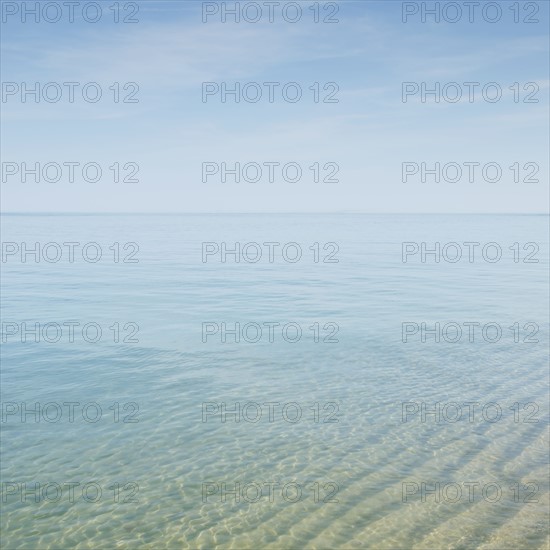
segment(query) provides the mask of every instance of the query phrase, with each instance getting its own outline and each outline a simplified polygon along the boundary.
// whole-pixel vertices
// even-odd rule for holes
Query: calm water
[[[70,263],[66,247],[58,263],[12,255],[2,265],[3,328],[2,361],[3,442],[2,447],[2,542],[5,548],[51,549],[88,548],[434,548],[548,548],[548,219],[543,216],[232,215],[24,216],[4,216],[1,239],[6,243],[99,242],[104,256],[96,264],[82,260],[81,245]],[[223,243],[232,249],[235,243],[298,242],[303,255],[299,262],[285,261],[278,246],[271,263],[265,246],[257,263],[212,255],[202,262],[201,242]],[[402,262],[402,242],[479,242],[473,261],[420,261],[420,253]],[[460,324],[464,332],[459,342],[420,340],[420,331],[402,342],[402,324]],[[55,324],[46,331],[47,341],[21,340],[21,324],[57,323],[64,328],[57,343]],[[238,344],[231,333],[221,342],[221,323],[250,325]],[[502,246],[501,261],[485,262],[480,248],[490,241]],[[497,342],[484,341],[481,330],[486,323],[497,323],[503,331]],[[96,322],[103,330],[96,343],[83,339],[81,326]],[[202,411],[234,410],[238,401],[241,421]],[[442,418],[420,415],[422,401],[431,412],[439,401]],[[21,421],[23,402],[28,411],[40,403],[39,423],[31,412]],[[135,249],[128,242],[138,243],[137,263],[122,262]],[[66,321],[80,322],[70,343]],[[480,323],[470,343],[466,323]],[[113,342],[118,321],[120,337],[139,341]],[[497,339],[495,325],[486,328],[487,339]],[[464,402],[478,402],[469,418]],[[462,405],[462,417],[456,417],[452,402]],[[519,243],[520,262],[514,262],[514,243]],[[120,262],[114,263],[115,243],[119,242]],[[272,343],[266,323],[276,323]],[[75,402],[73,423],[69,417],[69,402]],[[72,498],[67,483],[79,483]],[[296,247],[286,248],[287,258],[294,258]],[[267,402],[277,402],[271,419]],[[203,322],[213,334],[203,338]],[[531,252],[538,263],[523,262]],[[38,503],[31,493],[39,482]],[[94,324],[86,335],[95,340]],[[320,262],[313,260],[319,242]],[[264,329],[255,343],[257,325]],[[447,341],[457,333],[449,326]],[[115,423],[116,402],[121,416]]]

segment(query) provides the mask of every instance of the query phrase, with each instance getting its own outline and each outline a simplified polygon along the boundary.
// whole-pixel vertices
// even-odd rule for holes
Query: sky
[[[83,1],[75,6],[73,22],[64,3],[50,2],[49,12],[23,17],[24,4],[31,10],[36,2],[1,2],[2,158],[2,212],[195,212],[548,213],[549,89],[549,2],[477,2],[470,23],[465,2],[437,2],[445,11],[438,22],[422,8],[434,9],[436,2],[366,1],[272,3],[273,23],[265,2],[138,1],[117,3],[98,0],[101,18],[95,23],[96,8]],[[259,88],[263,94],[259,101],[234,100],[234,95],[202,94],[206,82],[209,89],[245,87],[251,100]],[[222,22],[222,7],[248,6],[245,16],[252,21],[259,5],[263,11],[259,22],[235,21],[229,13]],[[462,98],[455,102],[456,85],[446,86],[446,95],[422,97],[414,91],[458,82]],[[282,88],[291,81],[300,85],[303,97],[295,103],[283,99]],[[52,101],[20,91],[38,83]],[[39,163],[39,181],[30,173],[23,182],[23,162],[29,170]],[[86,86],[90,100],[99,86],[102,96],[97,102],[83,100],[82,89]],[[437,182],[431,173],[437,164],[448,166]],[[496,86],[481,89],[488,83],[496,83],[502,91],[502,99],[493,102]],[[249,165],[238,183],[230,170]],[[453,23],[457,3],[463,11],[461,19]],[[413,92],[403,101],[403,82]],[[73,82],[74,102],[70,102],[68,82]],[[297,87],[284,88],[292,100]],[[62,6],[60,21],[54,21],[58,6]],[[229,171],[222,182],[222,162]],[[302,17],[297,18],[296,4],[302,6]],[[428,171],[422,182],[422,162]],[[317,6],[321,22],[314,22]],[[410,175],[403,177],[404,162]]]

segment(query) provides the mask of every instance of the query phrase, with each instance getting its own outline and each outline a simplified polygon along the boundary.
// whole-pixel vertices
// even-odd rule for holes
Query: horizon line
[[[269,211],[243,212],[214,212],[210,211],[196,212],[186,211],[132,212],[122,211],[118,212],[82,211],[14,211],[6,212],[0,211],[0,216],[3,215],[295,215],[299,214],[316,215],[320,214],[339,215],[348,214],[371,215],[540,215],[550,215],[550,211],[532,212],[378,212],[356,211]]]

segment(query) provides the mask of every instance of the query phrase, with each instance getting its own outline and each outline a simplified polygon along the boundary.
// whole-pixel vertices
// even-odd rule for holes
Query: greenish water
[[[77,248],[74,263],[64,257],[53,263],[9,255],[2,265],[2,544],[6,548],[548,548],[548,220],[543,216],[216,215],[149,216],[4,216],[1,240],[34,246],[35,242],[99,242],[104,256],[95,263],[85,261]],[[454,263],[417,255],[402,260],[402,242],[481,242],[472,263],[466,258]],[[73,343],[64,329],[59,341],[21,342],[21,324],[78,322]],[[228,255],[224,264],[219,254],[202,259],[202,243],[260,243],[263,258],[254,263]],[[452,326],[440,342],[420,340],[420,323],[456,323],[464,330],[459,342],[453,342]],[[256,325],[250,325],[238,343],[230,332],[221,340],[221,323],[254,323],[263,328],[261,338],[255,343]],[[292,264],[279,251],[285,243],[299,243],[303,259]],[[502,259],[487,262],[480,252],[485,243],[495,242],[502,248]],[[80,327],[93,322],[102,328],[102,336],[95,344],[82,337]],[[403,343],[402,323],[418,323],[419,331]],[[523,243],[536,243],[538,264],[522,261],[532,249],[523,250]],[[140,245],[133,264],[122,261],[134,248],[122,249],[129,241]],[[281,242],[271,263],[262,242]],[[422,419],[421,403],[430,411],[440,402],[440,422],[431,414]],[[481,333],[487,322],[503,328],[499,339],[487,328],[487,339]],[[40,403],[39,422],[31,412],[20,421],[24,402],[28,411]],[[120,242],[120,262],[114,262],[113,242]],[[471,343],[466,323],[479,323]],[[129,337],[139,341],[113,342],[118,321],[119,340]],[[472,420],[464,403],[477,402]],[[455,420],[453,405],[462,405],[462,418]],[[514,243],[520,243],[520,261],[514,262]],[[240,404],[239,422],[229,412]],[[297,325],[303,330],[299,341],[293,342]],[[74,403],[74,418],[71,423],[68,402]],[[37,503],[31,489],[40,483]],[[273,323],[273,343],[265,323]],[[72,499],[68,483],[78,483]],[[224,402],[227,414],[223,423],[220,411]],[[203,335],[204,322],[214,335]],[[318,242],[321,261],[314,262]],[[55,340],[55,326],[46,337]]]

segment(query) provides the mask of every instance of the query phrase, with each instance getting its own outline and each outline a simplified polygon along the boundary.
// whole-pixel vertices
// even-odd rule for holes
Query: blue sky
[[[548,139],[549,49],[548,1],[537,2],[539,24],[513,23],[512,2],[499,1],[504,16],[498,23],[487,23],[477,14],[474,23],[421,22],[419,14],[402,23],[402,1],[339,1],[338,24],[313,24],[312,1],[301,2],[305,14],[300,22],[289,24],[275,10],[275,22],[239,23],[202,22],[202,1],[138,2],[137,24],[113,24],[110,2],[100,2],[104,13],[98,24],[84,22],[77,7],[75,23],[22,22],[19,14],[2,23],[2,82],[99,82],[105,95],[100,102],[22,103],[16,94],[2,102],[2,162],[23,163],[98,162],[105,171],[100,182],[21,182],[16,175],[2,183],[2,210],[9,212],[534,212],[548,211]],[[297,82],[304,88],[304,100],[294,104],[281,101],[250,103],[221,103],[218,97],[202,103],[201,87],[203,82]],[[202,162],[258,162],[300,163],[305,177],[299,182],[202,182]],[[476,94],[474,103],[421,102],[417,96],[401,102],[402,82],[481,82],[497,82],[503,87],[503,100],[490,104]],[[497,162],[504,170],[500,183],[463,179],[459,182],[401,181],[402,162],[429,163]],[[113,103],[108,87],[115,82],[137,82],[139,103]],[[108,169],[114,162],[139,164],[139,183],[113,183]],[[309,88],[314,83],[337,82],[339,103],[312,103]],[[338,162],[338,183],[313,183],[308,167],[315,163]],[[514,183],[509,165],[537,162],[539,183]],[[509,86],[535,81],[539,103],[515,103]]]

